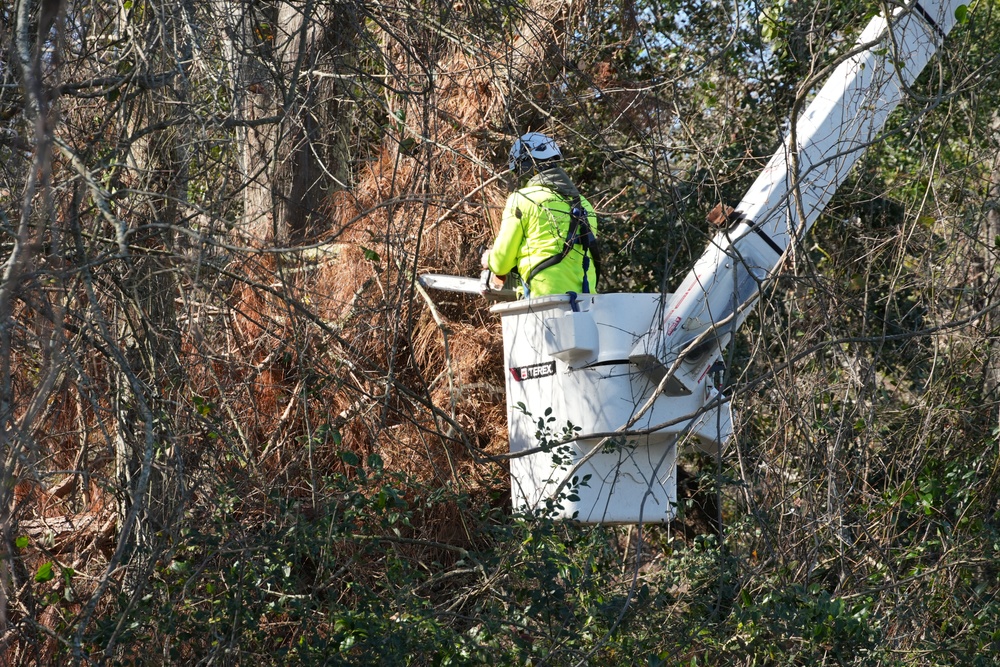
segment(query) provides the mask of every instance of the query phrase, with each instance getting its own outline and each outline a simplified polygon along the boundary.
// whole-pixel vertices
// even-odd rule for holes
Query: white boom
[[[673,517],[676,500],[676,449],[683,439],[706,451],[718,451],[733,432],[729,405],[710,382],[709,373],[733,334],[757,303],[763,283],[774,276],[791,247],[803,238],[863,152],[880,137],[888,117],[952,29],[963,0],[928,0],[899,6],[889,19],[876,16],[862,33],[852,54],[837,66],[740,203],[728,229],[719,232],[674,294],[553,296],[493,306],[502,319],[507,377],[507,400],[513,505],[587,523],[666,522]]]
[[[736,209],[743,217],[735,226],[718,234],[669,301],[661,326],[640,339],[629,359],[658,383],[686,348],[700,336],[704,341],[687,350],[665,392],[675,395],[695,393],[730,338],[755,305],[762,283],[774,275],[791,246],[809,230],[859,157],[878,138],[887,119],[958,20],[956,13],[965,0],[926,0],[895,9],[891,20],[877,15],[860,35],[854,54],[839,64],[796,123],[794,135],[789,135],[756,180]]]

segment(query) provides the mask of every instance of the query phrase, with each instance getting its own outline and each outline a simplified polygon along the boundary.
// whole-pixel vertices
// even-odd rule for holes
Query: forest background
[[[735,435],[720,458],[690,455],[681,460],[679,518],[668,526],[582,526],[515,515],[510,507],[503,366],[498,319],[479,298],[425,292],[413,279],[425,271],[477,276],[479,254],[494,235],[508,187],[506,152],[515,136],[534,129],[556,136],[567,156],[566,167],[599,211],[606,258],[602,291],[662,291],[675,286],[713,234],[704,217],[716,203],[736,204],[795,117],[871,16],[892,3],[699,0],[258,1],[242,0],[15,0],[0,7],[0,321],[0,592],[0,655],[4,664],[411,664],[650,665],[995,664],[1000,637],[1000,479],[997,260],[1000,249],[1000,23],[995,0],[972,6],[782,272],[735,342],[724,382],[736,416]]]

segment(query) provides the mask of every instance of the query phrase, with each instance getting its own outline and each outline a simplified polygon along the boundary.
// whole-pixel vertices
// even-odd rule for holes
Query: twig
[[[487,186],[499,180],[505,176],[505,172],[501,172],[488,179],[464,196],[447,211],[425,229],[424,234],[432,231],[436,226],[450,217],[457,211],[459,207]]]

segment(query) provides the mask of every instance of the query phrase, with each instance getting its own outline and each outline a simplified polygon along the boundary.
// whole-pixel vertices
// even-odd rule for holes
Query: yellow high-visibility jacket
[[[516,268],[523,281],[534,267],[550,257],[561,253],[571,224],[570,211],[573,199],[580,194],[561,168],[553,167],[533,177],[526,186],[514,192],[508,197],[501,221],[501,226],[488,258],[489,269],[496,275],[503,276]],[[597,271],[593,257],[589,258],[586,275],[584,271],[584,254],[582,245],[576,244],[562,261],[537,273],[531,280],[526,291],[528,296],[533,297],[570,292],[583,293],[596,293]],[[590,202],[580,195],[581,205],[586,210],[592,233],[597,234],[597,216]]]

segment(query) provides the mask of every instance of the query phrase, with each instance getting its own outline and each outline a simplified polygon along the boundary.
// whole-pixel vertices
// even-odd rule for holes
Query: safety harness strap
[[[530,290],[530,282],[539,272],[559,263],[566,257],[576,244],[582,244],[584,253],[582,293],[590,293],[590,288],[587,273],[592,256],[599,277],[600,271],[600,264],[596,238],[590,226],[587,213],[581,203],[580,197],[576,196],[571,203],[570,212],[570,226],[561,252],[545,259],[533,267],[524,281],[526,288]]]

